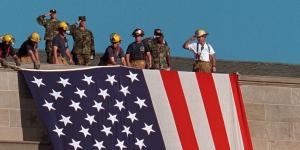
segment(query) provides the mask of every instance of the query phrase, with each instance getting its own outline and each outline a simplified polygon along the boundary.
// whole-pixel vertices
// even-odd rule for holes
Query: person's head
[[[85,28],[86,26],[86,17],[84,16],[79,16],[78,21],[79,19],[79,27],[81,27]]]
[[[158,28],[154,30],[154,35],[155,37],[159,35],[158,34],[162,33],[161,29]]]
[[[208,33],[204,31],[206,30],[201,29],[199,29],[195,31],[195,35],[197,39],[197,40],[200,44],[204,44],[206,42],[206,38],[208,34]]]
[[[2,37],[2,42],[6,45],[12,45],[14,41],[14,39],[12,35],[11,34],[7,34]]]
[[[164,42],[164,37],[163,33],[157,33],[156,36],[157,41],[159,44],[163,44]]]
[[[138,28],[134,30],[132,34],[132,36],[136,37],[135,38],[135,42],[141,42],[142,40],[143,35],[144,37],[144,31],[142,29]]]
[[[60,22],[58,26],[58,30],[60,34],[65,34],[68,29],[68,24],[66,22],[62,21],[63,22]]]
[[[51,19],[56,19],[57,17],[56,10],[55,9],[51,9],[50,11],[50,15]]]
[[[40,41],[40,36],[37,32],[33,32],[29,37],[28,39],[30,40],[32,44],[38,44]]]
[[[121,43],[121,36],[120,35],[116,33],[112,33],[110,36],[110,42],[111,42],[113,47],[116,48],[118,48],[120,43]]]

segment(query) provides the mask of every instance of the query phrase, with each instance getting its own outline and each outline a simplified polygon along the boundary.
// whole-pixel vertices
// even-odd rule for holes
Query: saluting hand
[[[45,16],[50,16],[51,13],[48,12],[43,15]]]

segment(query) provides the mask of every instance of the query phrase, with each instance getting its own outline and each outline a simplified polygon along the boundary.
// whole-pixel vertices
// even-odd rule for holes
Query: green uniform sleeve
[[[91,55],[95,56],[95,51],[94,38],[93,33],[90,31],[89,31],[91,35]]]
[[[38,16],[37,20],[38,24],[42,25],[42,26],[46,27],[46,22],[45,15],[41,15],[39,16]]]

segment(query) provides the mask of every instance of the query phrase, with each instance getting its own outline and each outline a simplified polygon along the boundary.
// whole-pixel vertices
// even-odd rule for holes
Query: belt
[[[210,63],[210,61],[205,61],[199,60],[195,60],[195,62],[203,62]]]

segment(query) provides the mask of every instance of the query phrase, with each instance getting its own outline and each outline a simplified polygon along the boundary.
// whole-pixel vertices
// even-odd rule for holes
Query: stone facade
[[[241,88],[247,116],[248,121],[253,145],[255,150],[300,150],[300,107],[299,103],[300,99],[300,79],[294,78],[272,77],[267,77],[241,76],[240,79]]]

